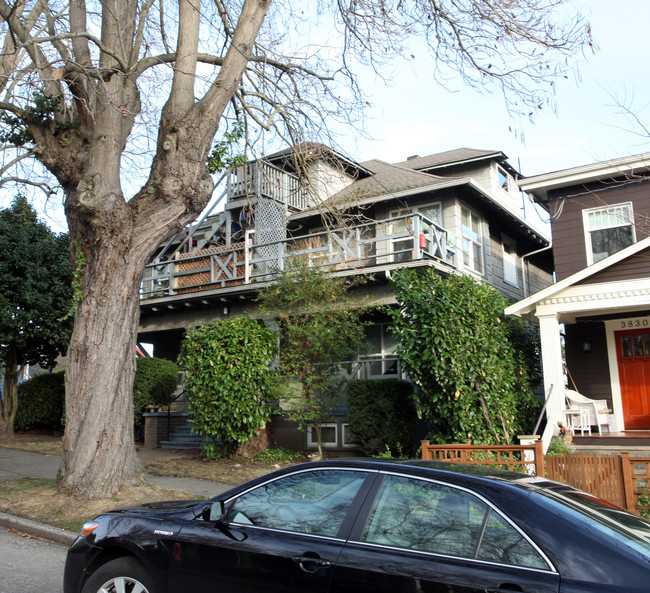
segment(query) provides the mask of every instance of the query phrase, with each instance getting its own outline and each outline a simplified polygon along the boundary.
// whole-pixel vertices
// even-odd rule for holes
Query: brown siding
[[[641,252],[634,255],[586,279],[578,284],[590,284],[602,282],[610,282],[633,279],[640,279],[650,277],[650,249],[646,249]]]
[[[593,399],[606,399],[611,409],[612,402],[611,385],[607,353],[605,327],[603,322],[588,322],[565,326],[566,338],[566,354],[567,368],[570,375],[569,380],[569,388],[573,389],[575,384],[575,389],[584,395]],[[582,345],[587,339],[591,345],[591,352],[584,352]]]
[[[582,210],[626,202],[632,202],[635,219],[637,241],[648,236],[649,232],[647,221],[650,217],[650,179],[644,178],[627,182],[617,186],[610,182],[601,182],[583,186],[576,186],[556,191],[551,193],[549,205],[552,219],[552,231],[556,277],[559,281],[586,267],[587,263],[586,259]]]

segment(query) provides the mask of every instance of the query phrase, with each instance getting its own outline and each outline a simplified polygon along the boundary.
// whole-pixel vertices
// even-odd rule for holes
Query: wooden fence
[[[574,453],[565,455],[544,456],[541,441],[537,441],[532,445],[494,446],[475,446],[470,444],[432,445],[427,441],[422,441],[422,459],[454,462],[475,465],[484,465],[548,477],[552,480],[568,484],[635,513],[650,517],[650,458],[631,458],[629,453],[611,454]]]
[[[422,460],[444,461],[474,465],[486,465],[513,471],[522,471],[536,475],[544,475],[544,461],[543,446],[541,441],[537,441],[532,445],[492,445],[478,446],[470,444],[431,445],[429,441],[422,441]]]

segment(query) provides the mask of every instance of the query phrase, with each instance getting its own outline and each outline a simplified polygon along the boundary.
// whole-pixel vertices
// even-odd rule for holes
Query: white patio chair
[[[609,411],[606,399],[598,400],[591,399],[573,390],[565,390],[565,395],[568,409],[572,409],[585,410],[588,415],[588,423],[592,426],[597,426],[599,434],[603,435],[601,427],[609,425]]]

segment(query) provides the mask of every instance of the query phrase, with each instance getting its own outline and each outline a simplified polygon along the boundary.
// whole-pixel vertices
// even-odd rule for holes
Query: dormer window
[[[588,265],[595,263],[636,242],[635,234],[632,203],[624,203],[600,208],[596,208],[583,211],[583,220],[585,231],[586,255]]]

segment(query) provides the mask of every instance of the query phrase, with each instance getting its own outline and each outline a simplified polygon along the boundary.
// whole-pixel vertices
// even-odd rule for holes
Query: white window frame
[[[358,445],[352,440],[350,433],[350,426],[347,422],[341,424],[341,443],[342,447],[347,448],[354,448]]]
[[[592,246],[591,235],[592,231],[626,227],[630,226],[632,230],[632,244],[636,243],[636,234],[632,201],[582,210],[587,265],[593,265],[594,261],[593,244]],[[590,219],[590,215],[600,212],[605,213],[609,212],[613,213],[617,210],[622,211],[627,210],[620,215],[621,224],[615,224],[591,228]]]
[[[513,177],[507,172],[505,168],[498,164],[497,165],[497,183],[502,190],[509,193],[513,183]]]
[[[339,439],[338,423],[321,423],[321,429],[328,428],[334,428],[334,441],[322,441],[322,448],[337,448]],[[307,444],[308,448],[318,448],[318,441],[314,425],[310,424],[307,428]]]
[[[463,268],[476,274],[483,276],[485,275],[485,250],[483,228],[484,221],[481,216],[471,209],[461,204],[460,231],[461,229],[461,252],[463,256]],[[470,230],[474,219],[478,222],[479,234],[477,241],[472,236],[468,236],[464,233],[463,216],[464,210],[470,215]],[[473,248],[476,244],[479,248],[480,254],[480,269],[476,268],[476,261]],[[470,249],[465,252],[465,246],[466,240],[470,245]],[[465,263],[465,255],[467,255],[469,260],[468,264]]]
[[[505,235],[502,235],[502,250],[503,278],[504,282],[510,285],[519,288],[519,270],[516,241]],[[509,252],[505,250],[509,248]]]

